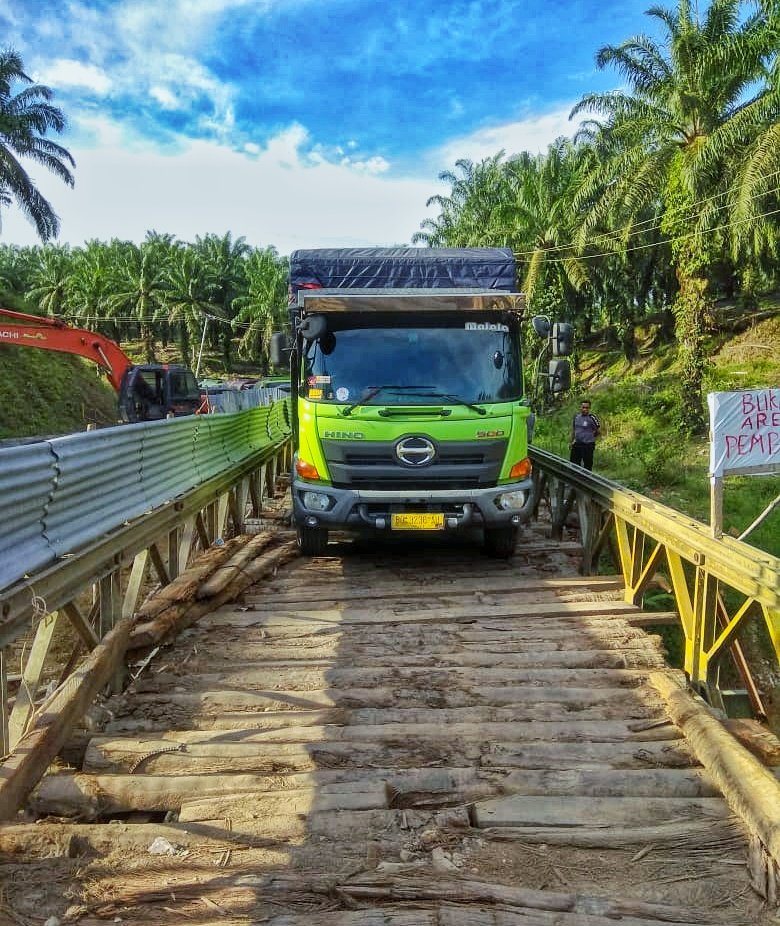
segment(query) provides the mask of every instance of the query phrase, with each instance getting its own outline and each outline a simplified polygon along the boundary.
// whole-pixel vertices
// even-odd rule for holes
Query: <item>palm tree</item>
[[[204,264],[210,283],[213,287],[213,302],[220,310],[217,314],[229,322],[234,315],[233,304],[234,299],[245,290],[245,260],[251,249],[242,236],[234,239],[229,231],[223,235],[209,234],[202,238],[197,236],[193,248]],[[223,324],[221,328],[221,344],[225,369],[230,370],[232,346],[231,342],[232,330],[229,324]]]
[[[38,260],[30,275],[27,298],[36,304],[43,314],[57,316],[61,314],[67,305],[72,263],[72,255],[68,246],[45,245],[37,250]]]
[[[287,285],[288,267],[287,260],[280,257],[273,246],[253,251],[246,263],[246,293],[235,298],[232,304],[237,313],[232,323],[234,329],[243,330],[239,345],[239,351],[242,355],[251,357],[260,356],[266,366],[271,335],[275,327],[283,325],[287,301]]]
[[[499,212],[503,204],[511,195],[504,157],[504,151],[477,163],[462,158],[455,162],[455,170],[441,172],[438,179],[450,185],[449,195],[437,194],[427,200],[426,207],[436,206],[439,210],[438,217],[426,219],[421,223],[421,230],[412,236],[412,243],[423,243],[430,247],[496,246],[509,244],[507,230],[501,226]]]
[[[182,360],[187,365],[191,365],[191,345],[200,335],[209,317],[221,311],[214,301],[216,287],[201,256],[191,246],[180,246],[173,249],[165,273],[165,280],[167,291],[165,299],[168,322],[177,329]]]
[[[107,315],[126,313],[135,318],[139,324],[146,362],[150,363],[155,361],[154,339],[152,326],[165,308],[167,291],[166,280],[169,251],[168,245],[153,236],[139,245],[124,243],[122,247],[123,258],[117,269],[117,276],[112,282],[112,293],[106,299]]]
[[[579,193],[578,204],[583,211],[579,239],[582,244],[608,219],[630,230],[641,217],[644,210],[660,202],[663,212],[662,229],[669,240],[679,286],[675,307],[677,335],[681,357],[682,423],[684,431],[701,432],[704,426],[702,387],[705,362],[704,340],[710,309],[708,290],[710,269],[717,256],[717,239],[706,233],[716,226],[712,212],[699,208],[699,201],[717,192],[717,187],[697,185],[694,166],[704,150],[748,101],[757,99],[756,81],[761,81],[767,56],[766,17],[759,15],[742,19],[742,0],[714,0],[700,20],[690,0],[679,0],[677,12],[655,6],[647,14],[660,21],[666,34],[661,44],[642,34],[617,46],[604,46],[597,55],[598,67],[616,66],[628,90],[587,96],[573,109],[572,116],[586,111],[603,117],[599,141],[606,157],[599,161]],[[721,208],[717,225],[730,221]]]
[[[531,305],[540,299],[543,290],[549,307],[572,305],[574,293],[581,291],[588,281],[585,264],[571,245],[576,221],[572,204],[574,193],[589,162],[590,148],[577,145],[565,138],[558,138],[545,153],[534,157],[527,154],[511,159],[507,166],[514,195],[500,210],[503,225],[511,229],[511,242],[519,256],[523,277],[521,287]]]
[[[53,93],[50,88],[33,83],[24,71],[21,56],[11,49],[0,50],[0,209],[15,201],[21,210],[34,224],[43,242],[57,236],[59,229],[59,219],[49,203],[36,188],[20,160],[26,158],[41,164],[70,186],[75,183],[69,167],[75,167],[75,163],[68,150],[45,137],[49,129],[61,134],[65,127],[65,120],[62,112],[51,104]],[[18,93],[14,93],[16,84],[26,85]]]

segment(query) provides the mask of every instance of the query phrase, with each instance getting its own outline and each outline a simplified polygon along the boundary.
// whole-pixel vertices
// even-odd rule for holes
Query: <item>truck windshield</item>
[[[352,405],[441,405],[511,401],[523,397],[518,324],[495,315],[488,317],[481,314],[467,317],[380,317],[330,316],[328,333],[319,341],[310,344],[304,363],[303,394],[313,400]]]

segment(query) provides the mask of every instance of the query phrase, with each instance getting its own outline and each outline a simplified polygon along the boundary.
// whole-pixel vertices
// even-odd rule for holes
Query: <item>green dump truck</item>
[[[523,296],[515,291],[515,262],[510,248],[415,249],[411,248],[297,250],[290,258],[290,310],[293,338],[275,334],[271,354],[278,362],[285,348],[290,351],[293,431],[295,443],[292,495],[298,540],[303,555],[322,554],[332,529],[384,533],[482,529],[487,553],[506,557],[513,551],[520,526],[529,518],[533,507],[531,465],[528,455],[531,375],[524,375],[520,332],[524,321]],[[570,352],[570,327],[534,318],[534,325],[552,354],[542,377],[549,392],[569,387],[569,362],[556,358]]]

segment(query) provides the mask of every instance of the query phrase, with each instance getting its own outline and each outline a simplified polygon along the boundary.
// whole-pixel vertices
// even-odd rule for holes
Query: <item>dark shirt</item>
[[[599,419],[594,415],[590,413],[586,415],[580,414],[575,415],[573,422],[574,440],[578,443],[591,444],[595,443],[600,427]]]

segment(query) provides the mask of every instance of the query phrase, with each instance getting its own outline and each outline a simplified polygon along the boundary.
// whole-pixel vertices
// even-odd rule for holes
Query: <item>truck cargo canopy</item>
[[[511,248],[352,248],[297,250],[290,256],[290,304],[297,304],[299,290],[334,289],[464,289],[512,292],[515,286],[516,267]]]

